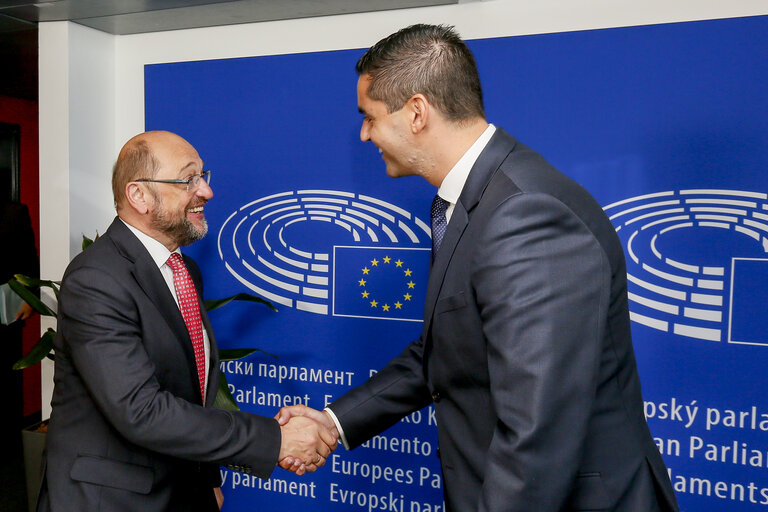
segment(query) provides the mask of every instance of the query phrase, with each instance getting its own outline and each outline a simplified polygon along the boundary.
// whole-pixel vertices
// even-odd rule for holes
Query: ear
[[[150,209],[151,200],[150,195],[139,183],[131,182],[125,186],[125,195],[128,205],[138,213],[143,215],[147,213]]]
[[[416,134],[425,129],[429,120],[431,107],[429,103],[423,94],[419,93],[410,98],[407,103],[408,112],[410,117],[411,129],[412,133]]]

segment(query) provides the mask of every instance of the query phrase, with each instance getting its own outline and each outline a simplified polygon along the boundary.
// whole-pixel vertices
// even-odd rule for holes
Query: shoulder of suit
[[[65,275],[69,274],[76,269],[85,266],[96,268],[101,268],[111,272],[117,271],[121,267],[130,261],[117,245],[108,230],[107,232],[100,236],[88,247],[75,256],[68,266]]]

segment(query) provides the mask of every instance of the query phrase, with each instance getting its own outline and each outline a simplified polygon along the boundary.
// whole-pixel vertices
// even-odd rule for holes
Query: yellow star
[[[402,303],[400,303],[399,301],[395,303],[396,310],[397,309],[401,309],[402,307]]]
[[[359,282],[359,286],[364,286],[366,285],[366,281],[363,279],[361,279],[357,282]]]
[[[390,307],[388,304],[386,304],[382,307],[383,311],[389,311]]]
[[[404,298],[406,301],[410,301],[411,299],[411,295],[406,293],[404,296]]]
[[[410,269],[406,269],[405,272],[404,270],[405,276],[411,276],[412,272]]]
[[[388,256],[385,256],[383,259],[384,263],[385,263],[389,264],[391,260],[392,259]]]
[[[370,302],[371,307],[376,308],[378,304],[378,302],[374,300]]]
[[[363,298],[368,298],[369,294],[369,292],[365,291],[361,293]]]
[[[375,259],[371,260],[372,267],[373,266],[377,266],[378,264],[378,260]]]
[[[365,266],[362,270],[363,274],[367,274],[371,271],[366,267]]]
[[[397,267],[402,267],[403,263],[399,258],[396,262],[395,261]]]
[[[410,289],[413,289],[415,287],[415,283],[412,281],[408,283],[407,282],[409,290]]]

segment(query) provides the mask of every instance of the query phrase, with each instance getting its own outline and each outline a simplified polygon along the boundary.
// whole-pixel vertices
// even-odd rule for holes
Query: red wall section
[[[36,102],[25,100],[0,96],[0,122],[19,124],[21,129],[20,142],[20,201],[28,206],[35,235],[36,244],[39,252],[39,182],[38,139],[38,106]],[[41,401],[40,366],[36,365],[24,371],[23,381],[24,391],[24,416],[28,416],[41,410]],[[26,324],[23,335],[23,349],[25,354],[36,343],[40,336],[40,323],[39,318],[36,314]]]

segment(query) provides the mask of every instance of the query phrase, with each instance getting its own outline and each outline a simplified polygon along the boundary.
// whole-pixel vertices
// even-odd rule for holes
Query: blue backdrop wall
[[[682,510],[763,511],[768,504],[768,400],[764,391],[768,346],[768,84],[768,17],[747,18],[469,41],[480,69],[489,121],[504,128],[585,186],[607,210],[626,248],[634,339],[650,427],[668,465]],[[221,347],[257,347],[280,357],[258,354],[225,366],[231,389],[244,410],[272,416],[282,404],[302,403],[318,408],[368,377],[418,335],[429,261],[428,207],[435,190],[419,178],[388,179],[375,146],[360,143],[354,65],[363,50],[150,65],[145,68],[146,128],[176,131],[196,146],[212,174],[213,199],[205,209],[211,230],[207,238],[185,250],[198,260],[206,278],[206,299],[247,291],[261,294],[277,305],[278,313],[239,303],[211,314]],[[417,512],[442,510],[442,490],[432,409],[427,407],[354,452],[340,448],[320,472],[300,478],[277,469],[268,482],[223,469],[226,511],[310,506],[314,510],[389,510]]]

